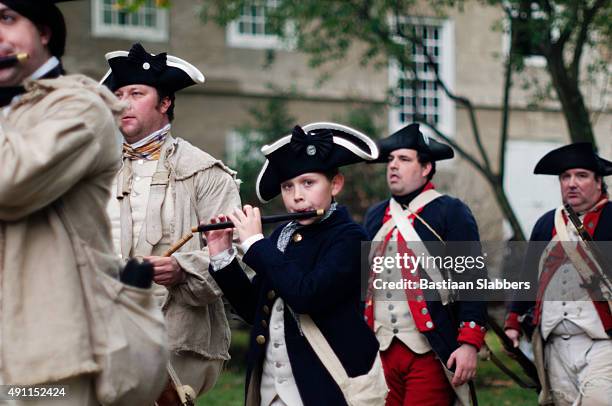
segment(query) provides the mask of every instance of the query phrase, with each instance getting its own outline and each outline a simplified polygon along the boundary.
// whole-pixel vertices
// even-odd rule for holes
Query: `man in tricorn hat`
[[[93,374],[99,371],[90,340],[91,321],[87,317],[84,292],[70,235],[92,254],[89,265],[95,269],[118,270],[119,263],[112,253],[110,227],[105,212],[113,174],[118,168],[118,147],[115,135],[115,114],[119,114],[118,102],[108,90],[82,75],[63,75],[60,59],[64,51],[66,30],[62,14],[55,4],[60,0],[0,0],[0,57],[14,62],[0,68],[0,203],[0,360],[0,385],[34,385],[47,384],[68,385],[60,404],[78,406],[98,404],[94,390]],[[47,405],[48,399],[28,400],[27,405]]]
[[[527,252],[522,277],[533,282],[537,289],[536,300],[516,300],[511,304],[505,325],[506,333],[517,346],[523,325],[526,332],[533,331],[532,343],[543,390],[540,394],[540,404],[571,405],[609,405],[612,398],[612,318],[609,301],[603,300],[607,287],[601,284],[596,267],[603,266],[585,250],[577,248],[576,243],[580,238],[565,209],[560,207],[545,214],[536,222],[529,241],[545,244],[532,243]],[[589,235],[596,241],[612,241],[612,204],[609,200],[603,177],[612,174],[612,162],[597,156],[591,143],[575,143],[550,151],[536,165],[534,173],[558,176],[562,199],[579,217]],[[528,325],[519,323],[528,313],[530,317]]]
[[[110,69],[102,81],[120,100],[129,102],[129,106],[120,118],[119,127],[123,136],[123,156],[121,169],[116,175],[108,211],[111,222],[115,250],[122,258],[143,257],[154,265],[155,290],[167,322],[172,365],[182,384],[191,386],[198,395],[213,387],[221,371],[224,360],[229,359],[230,331],[220,290],[208,272],[209,258],[207,249],[200,238],[193,238],[176,253],[166,257],[165,252],[201,220],[206,220],[221,212],[228,212],[241,205],[234,172],[218,160],[182,139],[173,137],[171,131],[175,105],[175,93],[187,87],[204,83],[204,76],[198,69],[186,61],[164,53],[155,55],[148,52],[139,44],[134,44],[130,50],[110,52],[106,56]]]
[[[457,400],[463,404],[469,404],[469,389],[466,384],[476,375],[477,353],[484,341],[485,303],[457,302],[452,305],[458,320],[453,320],[449,314],[453,294],[447,289],[427,293],[419,289],[408,289],[395,299],[391,292],[371,294],[366,299],[365,318],[379,339],[383,365],[390,392],[386,402],[388,406],[431,404],[448,405]],[[373,244],[378,244],[381,254],[389,256],[407,253],[416,255],[417,250],[425,246],[420,241],[479,241],[479,235],[475,219],[467,206],[458,199],[437,192],[432,182],[437,161],[453,158],[454,152],[450,147],[428,137],[420,131],[418,124],[410,124],[379,142],[380,155],[378,162],[387,164],[387,183],[392,197],[373,206],[366,213],[364,225]],[[437,280],[448,279],[443,269],[420,269],[412,274],[405,269],[389,268],[380,274],[384,280],[397,281],[409,278]],[[454,376],[448,380],[445,368],[454,370]]]

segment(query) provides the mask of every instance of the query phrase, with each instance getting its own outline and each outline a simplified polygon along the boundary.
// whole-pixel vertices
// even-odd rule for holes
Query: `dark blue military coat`
[[[360,244],[367,239],[363,228],[351,220],[345,208],[339,207],[329,218],[322,222],[303,227],[295,233],[302,236],[300,242],[293,238],[283,254],[275,247],[283,226],[278,227],[270,237],[258,241],[250,247],[242,260],[257,273],[252,282],[248,279],[236,260],[225,268],[211,273],[238,314],[252,326],[247,367],[246,389],[255,369],[261,372],[269,337],[268,324],[272,305],[276,297],[281,297],[294,312],[309,314],[321,331],[351,377],[365,374],[371,369],[379,347],[377,340],[364,321],[360,309]],[[305,406],[346,405],[342,393],[298,329],[297,324],[286,305],[284,309],[285,337],[290,362],[300,395]]]
[[[486,302],[464,301],[459,301],[451,306],[443,306],[438,296],[430,297],[426,296],[428,312],[435,327],[432,331],[423,332],[434,351],[445,364],[453,351],[459,347],[458,334],[465,338],[464,342],[480,347],[484,333],[481,329],[485,324]],[[458,199],[444,195],[427,204],[419,214],[436,232],[445,241],[479,241],[479,235],[476,222],[469,208]],[[371,241],[383,224],[383,219],[390,200],[386,200],[373,206],[365,213],[364,225]],[[416,218],[413,226],[423,242],[435,242],[440,240],[430,230]],[[442,245],[436,244],[437,248],[428,248],[431,255]],[[470,329],[470,322],[474,322],[476,326]],[[460,322],[465,322],[465,327],[460,328]],[[477,251],[471,255],[480,255]],[[487,277],[483,273],[478,277]],[[471,249],[478,248],[475,244]]]

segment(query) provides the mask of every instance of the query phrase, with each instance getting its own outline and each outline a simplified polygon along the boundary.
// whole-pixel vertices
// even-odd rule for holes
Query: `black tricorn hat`
[[[598,156],[593,149],[593,145],[589,142],[577,142],[553,150],[547,153],[537,164],[534,170],[534,174],[559,175],[565,171],[570,169],[579,168],[590,170],[601,176],[606,176],[612,174],[612,162]]]
[[[180,58],[162,53],[156,55],[147,52],[140,43],[135,43],[129,51],[116,51],[110,52],[105,55],[110,68],[100,82],[105,85],[112,91],[127,85],[136,84],[148,85],[157,89],[163,90],[169,93],[174,93],[192,85],[204,83],[205,77],[195,66]]]
[[[65,50],[66,34],[66,28],[65,21],[61,12],[57,7],[55,3],[65,2],[74,0],[0,0],[1,3],[28,19],[36,25],[48,26],[51,31],[51,38],[48,45],[50,53],[58,58],[63,56]]]
[[[431,161],[437,161],[454,158],[454,152],[452,148],[429,137],[421,132],[418,123],[412,123],[400,129],[386,138],[382,139],[377,142],[380,151],[379,158],[370,163],[387,163],[389,154],[393,151],[402,148],[413,149],[423,154],[426,154]]]
[[[363,161],[369,161],[378,158],[378,149],[375,142],[368,136],[350,127],[335,123],[325,122],[318,122],[302,126],[295,126],[291,134],[283,137],[270,145],[266,145],[260,149],[267,158],[257,178],[256,191],[259,199],[265,204],[280,193],[280,186],[282,182],[305,173],[314,172],[327,172],[339,167]]]

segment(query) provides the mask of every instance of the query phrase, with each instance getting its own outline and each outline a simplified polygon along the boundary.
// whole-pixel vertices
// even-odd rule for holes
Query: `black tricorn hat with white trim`
[[[590,170],[596,174],[602,176],[612,175],[612,162],[598,156],[593,149],[593,145],[589,142],[579,142],[563,146],[547,153],[536,165],[534,170],[534,174],[559,175],[567,170],[578,168]]]
[[[205,79],[203,74],[193,65],[180,58],[163,53],[155,55],[147,52],[140,43],[135,43],[129,51],[116,51],[110,52],[105,55],[110,68],[100,83],[106,85],[112,92],[126,85],[138,84],[147,85],[170,93],[174,93],[192,85],[204,83]]]
[[[64,18],[56,3],[66,2],[71,0],[0,0],[2,4],[28,19],[38,26],[48,26],[51,32],[51,37],[48,44],[48,48],[51,54],[59,58],[64,55],[66,38],[66,27]]]
[[[387,137],[377,142],[380,152],[379,158],[371,163],[387,163],[389,154],[395,150],[404,148],[409,149],[413,149],[423,154],[426,154],[431,161],[437,161],[454,158],[454,152],[451,147],[443,143],[437,141],[429,137],[420,131],[418,123],[413,123],[404,127]]]
[[[256,191],[259,199],[265,204],[280,193],[280,186],[282,182],[305,173],[314,172],[324,173],[339,167],[359,162],[372,160],[378,158],[378,149],[375,142],[368,136],[350,127],[335,123],[327,122],[319,122],[295,127],[291,134],[283,137],[270,145],[266,145],[260,149],[267,158],[257,178]]]

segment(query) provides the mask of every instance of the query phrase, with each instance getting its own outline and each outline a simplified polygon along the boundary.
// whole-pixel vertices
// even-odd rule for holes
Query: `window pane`
[[[126,13],[121,11],[119,12],[118,13],[118,24],[121,25],[127,25],[128,23],[128,17]]]
[[[440,27],[436,25],[407,24],[406,28],[422,39],[424,48],[416,44],[411,44],[413,70],[406,70],[401,73],[396,91],[397,95],[397,105],[400,111],[399,116],[402,124],[413,121],[417,118],[438,124],[441,103],[440,99],[441,95],[435,82],[434,70],[439,68],[439,57],[441,53],[440,33]],[[419,81],[409,80],[418,76]],[[429,56],[433,59],[432,64],[429,63]]]

